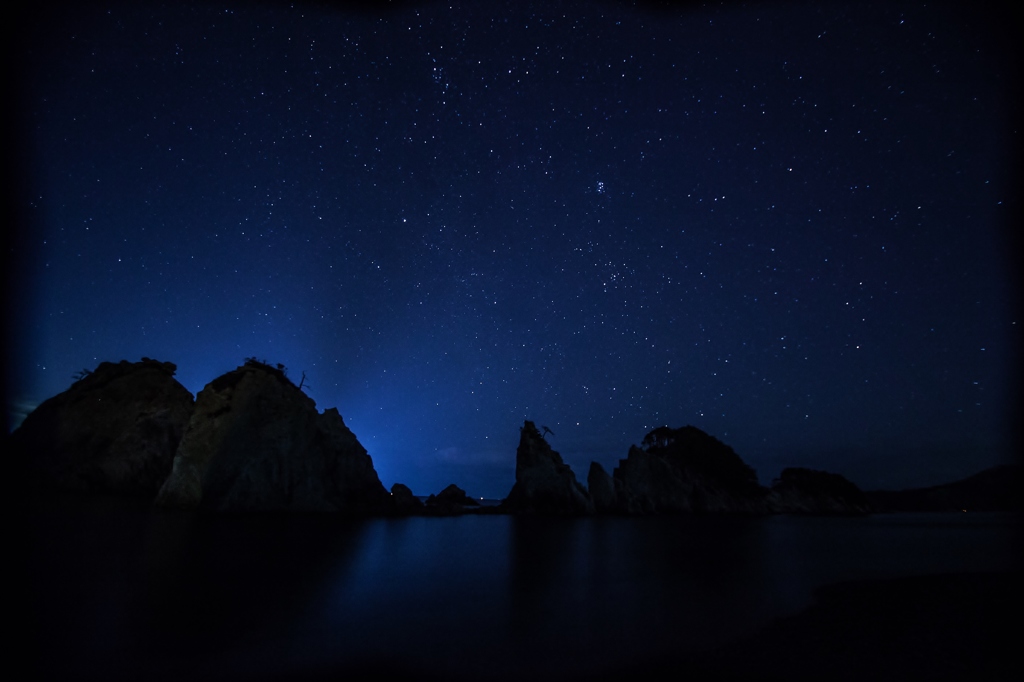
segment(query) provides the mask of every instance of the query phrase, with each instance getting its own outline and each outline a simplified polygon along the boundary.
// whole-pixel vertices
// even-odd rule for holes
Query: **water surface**
[[[85,677],[255,677],[378,668],[461,678],[582,677],[655,656],[692,654],[756,631],[773,618],[805,608],[815,587],[839,581],[954,572],[1012,569],[1019,518],[1002,515],[882,515],[860,518],[811,518],[780,516],[750,519],[702,517],[544,519],[503,516],[351,520],[325,515],[211,516],[152,510],[143,504],[109,501],[53,504],[33,511],[29,552],[32,654],[40,675]]]

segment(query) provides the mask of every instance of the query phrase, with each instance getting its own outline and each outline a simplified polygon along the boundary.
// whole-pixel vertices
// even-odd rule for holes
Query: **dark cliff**
[[[334,407],[318,414],[314,403],[280,371],[259,362],[248,363],[214,380],[199,393],[192,416],[174,459],[172,472],[158,494],[158,505],[226,510],[340,511],[356,514],[391,513],[393,506],[391,497],[380,482],[368,454]]]
[[[562,514],[576,515],[593,513],[594,507],[587,491],[577,480],[570,467],[563,462],[558,452],[554,451],[532,421],[524,421],[516,456],[516,482],[502,506],[505,511],[521,513]]]
[[[697,513],[767,513],[766,489],[758,484],[756,473],[727,445],[692,425],[677,429],[662,427],[651,432],[643,439],[643,448],[632,446],[627,456],[614,471],[617,510],[624,513],[633,514],[693,512]]]
[[[43,402],[9,437],[10,453],[26,467],[35,489],[146,496],[154,496],[171,470],[174,455],[193,410],[193,396],[174,377],[176,365],[144,358],[139,362],[104,362],[65,391]]]

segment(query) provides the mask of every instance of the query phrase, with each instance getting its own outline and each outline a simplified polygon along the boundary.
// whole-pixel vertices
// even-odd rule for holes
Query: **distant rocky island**
[[[500,506],[480,506],[455,484],[421,502],[403,483],[384,489],[369,455],[334,407],[319,413],[313,400],[288,378],[283,368],[252,358],[206,385],[195,398],[174,377],[176,365],[145,358],[138,362],[103,363],[83,375],[66,391],[45,401],[8,437],[10,456],[25,467],[32,490],[144,496],[165,507],[219,511],[321,511],[363,516],[497,513],[554,515],[745,514],[851,515],[878,511],[947,510],[1001,507],[1020,508],[1021,473],[1017,466],[954,484],[918,491],[866,493],[839,474],[800,468],[786,468],[770,487],[760,486],[755,472],[727,445],[693,426],[656,428],[628,452],[611,474],[594,461],[583,485],[531,420],[522,424],[516,456],[515,482]]]

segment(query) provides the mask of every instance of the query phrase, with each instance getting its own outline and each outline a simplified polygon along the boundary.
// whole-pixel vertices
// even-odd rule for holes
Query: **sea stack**
[[[692,425],[676,429],[663,426],[648,433],[640,447],[631,446],[626,459],[620,461],[613,473],[618,507],[627,514],[669,513],[768,513],[767,490],[759,485],[756,473],[726,444]]]
[[[210,382],[197,396],[195,408],[174,460],[172,470],[157,499],[159,505],[174,507],[258,511],[338,511],[360,515],[389,513],[392,509],[391,497],[382,485],[367,453],[334,407],[318,414],[315,403],[288,379],[283,370],[250,358],[244,365]]]
[[[25,466],[35,489],[154,497],[171,470],[173,458],[193,410],[193,396],[174,377],[176,365],[144,358],[139,362],[103,362],[92,372],[85,370],[69,389],[41,403],[10,436],[9,454],[17,466]]]
[[[564,515],[580,515],[594,513],[594,505],[587,491],[577,480],[570,467],[564,463],[558,452],[554,451],[533,422],[527,420],[521,428],[516,460],[516,482],[503,504],[505,510],[515,513],[530,513]]]

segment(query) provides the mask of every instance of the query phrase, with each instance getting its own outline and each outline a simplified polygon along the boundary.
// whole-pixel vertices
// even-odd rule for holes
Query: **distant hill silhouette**
[[[796,467],[784,469],[773,483],[770,496],[776,508],[790,513],[827,515],[832,514],[866,514],[872,511],[871,503],[865,494],[854,484],[841,475],[827,472]]]
[[[1002,465],[988,469],[962,480],[930,487],[897,491],[869,491],[867,495],[876,512],[930,512],[975,511],[981,512],[1010,511],[1024,511],[1022,496],[1024,489],[1024,465]]]

